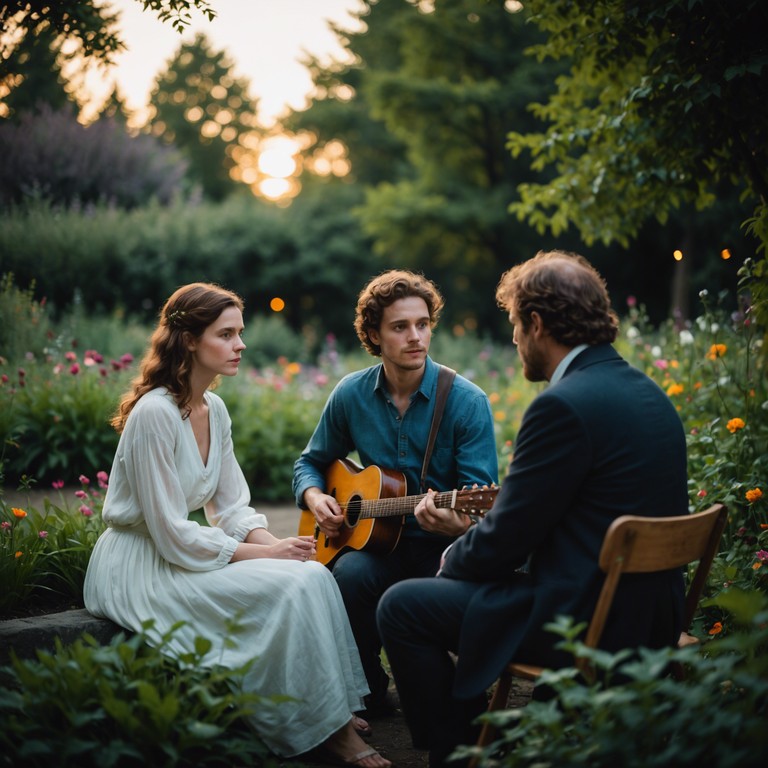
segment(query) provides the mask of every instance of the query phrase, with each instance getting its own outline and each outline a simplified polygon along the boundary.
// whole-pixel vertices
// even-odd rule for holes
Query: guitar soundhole
[[[350,527],[355,527],[359,520],[361,512],[361,498],[359,497],[352,497],[348,500],[345,518],[346,525]]]

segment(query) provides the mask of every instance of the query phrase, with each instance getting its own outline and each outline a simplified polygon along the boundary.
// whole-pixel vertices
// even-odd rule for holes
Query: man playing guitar
[[[432,333],[444,302],[436,286],[423,276],[405,270],[390,270],[372,279],[359,294],[354,325],[360,341],[371,355],[382,358],[380,364],[346,375],[333,390],[310,440],[295,465],[293,485],[296,501],[303,511],[301,527],[313,529],[319,539],[318,558],[322,558],[326,543],[330,554],[325,556],[342,594],[371,692],[366,698],[365,716],[369,718],[392,712],[392,705],[387,699],[388,677],[380,662],[381,642],[376,624],[376,607],[381,596],[390,585],[407,578],[436,575],[444,548],[467,530],[474,520],[465,511],[487,509],[493,498],[479,491],[498,482],[498,465],[491,407],[483,390],[457,374],[448,393],[423,485],[421,478],[437,396],[439,366],[428,355]],[[441,492],[457,491],[453,505],[426,510],[417,517],[411,514],[417,503],[405,505],[403,518],[395,517],[396,535],[384,547],[368,546],[376,538],[364,536],[359,544],[349,533],[358,524],[367,497],[419,496],[430,489]],[[359,468],[345,460],[354,451],[365,469],[358,474],[369,486],[349,493],[353,506],[335,482],[329,487],[328,477],[353,477]],[[458,503],[458,490],[477,489],[476,498]]]

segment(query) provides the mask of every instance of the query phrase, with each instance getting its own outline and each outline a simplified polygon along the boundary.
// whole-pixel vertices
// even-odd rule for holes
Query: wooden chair
[[[682,634],[678,642],[679,647],[696,643],[698,639],[687,633],[692,621],[727,519],[727,508],[722,504],[715,504],[701,513],[674,517],[654,518],[628,515],[617,518],[608,528],[599,557],[599,564],[606,577],[587,630],[584,644],[597,649],[613,600],[622,573],[646,573],[667,570],[698,561],[698,565],[686,595]],[[515,661],[508,664],[502,673],[488,707],[488,711],[503,709],[506,705],[513,678],[517,677],[535,681],[544,670],[540,667]],[[484,723],[477,745],[481,747],[486,746],[493,740],[494,728],[488,723]],[[476,758],[470,764],[476,765]]]

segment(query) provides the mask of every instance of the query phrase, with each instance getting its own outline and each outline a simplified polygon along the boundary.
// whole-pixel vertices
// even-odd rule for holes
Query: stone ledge
[[[84,633],[88,633],[101,643],[106,644],[118,633],[125,630],[109,620],[96,618],[85,609],[74,609],[51,614],[0,621],[0,663],[4,664],[8,663],[11,649],[21,658],[34,658],[36,650],[55,651],[55,638],[59,637],[63,643],[68,644],[76,640]]]

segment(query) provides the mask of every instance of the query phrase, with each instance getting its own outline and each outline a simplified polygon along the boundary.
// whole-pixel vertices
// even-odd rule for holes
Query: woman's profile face
[[[231,306],[226,308],[213,323],[206,328],[201,337],[190,342],[189,349],[193,358],[193,368],[196,375],[209,375],[212,380],[216,375],[233,376],[238,373],[242,352],[246,347],[242,340],[243,324],[242,312],[236,307]]]

